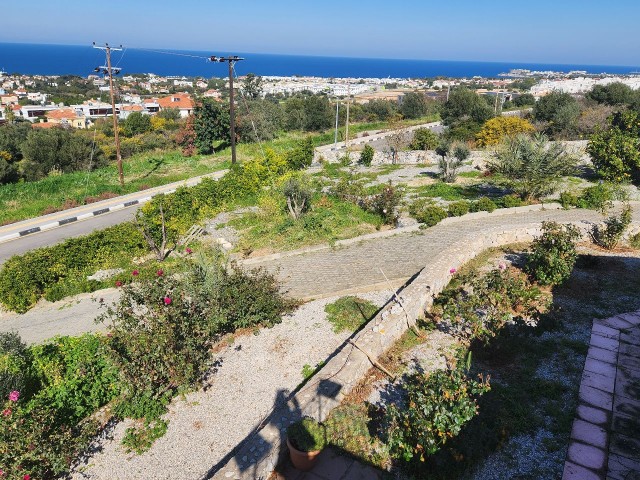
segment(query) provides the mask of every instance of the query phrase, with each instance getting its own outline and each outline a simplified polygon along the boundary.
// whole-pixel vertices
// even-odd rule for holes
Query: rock
[[[123,269],[108,269],[106,270],[100,270],[96,272],[96,273],[92,275],[87,277],[87,280],[103,281],[119,274],[123,272]]]

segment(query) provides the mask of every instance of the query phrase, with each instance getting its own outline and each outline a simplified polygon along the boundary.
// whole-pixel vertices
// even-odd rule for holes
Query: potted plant
[[[291,460],[295,468],[301,471],[308,471],[312,469],[316,461],[318,456],[326,444],[326,434],[325,427],[309,417],[305,417],[288,427],[287,432],[287,445],[289,449]]]

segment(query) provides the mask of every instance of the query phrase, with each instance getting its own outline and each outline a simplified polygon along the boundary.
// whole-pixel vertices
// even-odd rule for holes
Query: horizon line
[[[597,67],[613,67],[632,68],[639,69],[638,65],[605,64],[595,63],[577,63],[561,62],[557,63],[544,61],[502,60],[453,60],[417,58],[400,58],[357,56],[350,56],[310,54],[277,53],[269,52],[248,52],[237,51],[236,54],[264,55],[300,57],[334,58],[351,59],[359,59],[393,61],[432,62],[478,63],[487,64],[537,64],[547,66],[574,66]],[[160,50],[175,52],[207,53],[207,50],[167,48],[157,47],[127,46],[122,44],[122,49],[145,50],[155,53],[161,53]],[[72,47],[85,47],[84,44],[47,43],[13,42],[0,40],[0,44],[11,45],[38,45]],[[216,50],[216,53],[227,53],[232,52],[229,50]],[[88,49],[92,45],[86,45]]]

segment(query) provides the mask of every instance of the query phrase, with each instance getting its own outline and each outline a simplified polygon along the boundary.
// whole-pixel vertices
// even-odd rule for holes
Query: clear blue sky
[[[640,66],[640,0],[550,0],[526,1],[510,0],[371,0],[367,1],[333,0],[246,0],[238,1],[190,0],[23,0],[18,2],[3,2],[0,42],[79,44],[89,44],[93,41],[136,47],[382,58],[394,57],[423,59],[591,64]]]

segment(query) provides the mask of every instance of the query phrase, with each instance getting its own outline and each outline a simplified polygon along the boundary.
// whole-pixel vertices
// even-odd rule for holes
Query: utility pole
[[[348,83],[348,91],[346,109],[346,117],[345,138],[345,146],[347,151],[347,155],[349,155],[349,113],[350,99],[351,101],[350,94],[350,83]]]
[[[234,101],[233,72],[234,65],[238,61],[244,60],[245,59],[237,56],[220,57],[213,56],[209,57],[211,62],[228,62],[230,97],[230,135],[232,155],[232,164],[236,164],[236,149],[235,126],[235,108]]]
[[[121,69],[116,67],[112,67],[111,60],[111,51],[121,51],[123,47],[110,47],[106,42],[104,46],[97,46],[93,41],[93,48],[104,50],[106,54],[107,66],[95,67],[95,71],[108,75],[110,88],[110,96],[111,100],[115,142],[116,150],[116,156],[120,186],[124,186],[124,178],[120,144],[118,128],[118,116],[116,112],[115,103],[114,88],[113,75],[116,75],[120,73]]]
[[[337,148],[338,129],[339,113],[339,100],[336,96],[336,118],[335,123],[334,144],[334,149]]]

